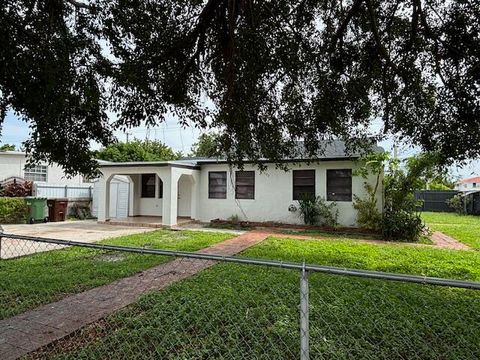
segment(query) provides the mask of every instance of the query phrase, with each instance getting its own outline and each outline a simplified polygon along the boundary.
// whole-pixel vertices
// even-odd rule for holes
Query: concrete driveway
[[[70,221],[50,223],[2,225],[4,234],[12,234],[41,237],[65,240],[87,242],[94,242],[109,238],[157,230],[153,228],[99,224],[94,220],[85,220],[83,221]],[[8,258],[26,255],[38,252],[59,248],[59,246],[50,244],[38,243],[34,243],[30,241],[16,240],[3,238],[0,249],[0,258]]]

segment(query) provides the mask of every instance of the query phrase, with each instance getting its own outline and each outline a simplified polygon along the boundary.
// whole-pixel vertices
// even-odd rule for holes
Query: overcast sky
[[[192,145],[197,139],[201,131],[192,127],[184,128],[178,125],[176,121],[172,119],[163,124],[157,128],[148,129],[146,128],[134,128],[129,130],[130,135],[130,139],[136,138],[143,139],[147,138],[160,140],[177,151],[182,151],[183,154],[188,154]],[[16,117],[13,113],[9,113],[3,125],[2,135],[0,137],[0,144],[8,143],[15,144],[19,149],[23,141],[28,138],[29,133],[29,129],[27,124]],[[476,160],[463,167],[452,167],[451,172],[453,176],[464,178],[474,176],[480,176],[480,161]],[[409,144],[398,144],[398,152],[400,157],[406,157],[415,154],[419,150]],[[388,139],[379,144],[387,151],[392,151],[393,143],[392,139]],[[116,135],[120,141],[125,141],[127,135],[122,132],[117,132]],[[94,145],[93,147],[99,147]]]

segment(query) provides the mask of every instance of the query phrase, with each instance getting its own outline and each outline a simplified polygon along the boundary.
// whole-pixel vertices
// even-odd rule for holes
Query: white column
[[[110,209],[110,185],[113,175],[106,177],[104,176],[99,179],[99,191],[98,214],[98,221],[105,221],[109,219]]]
[[[195,220],[199,220],[199,204],[200,182],[200,177],[199,173],[195,171],[195,172],[192,173],[191,182],[191,218]]]
[[[128,216],[132,217],[133,216],[135,215],[134,208],[136,204],[135,203],[135,183],[133,177],[134,176],[127,176],[127,177],[129,181],[129,193],[128,212]]]
[[[179,176],[175,168],[170,167],[168,172],[166,176],[164,171],[161,176],[160,174],[158,175],[162,177],[163,185],[163,200],[162,221],[162,225],[173,226],[177,224],[177,213],[178,191],[178,180]]]

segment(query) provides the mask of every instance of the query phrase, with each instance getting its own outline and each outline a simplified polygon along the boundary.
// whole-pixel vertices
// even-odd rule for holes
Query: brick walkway
[[[163,289],[174,283],[189,277],[215,264],[217,262],[201,260],[180,258],[147,270],[133,276],[118,280],[108,285],[101,286],[78,294],[69,296],[57,302],[44,305],[16,316],[0,321],[0,356],[1,360],[15,359],[25,355],[41,347],[61,338],[134,302],[143,294],[150,291]],[[198,253],[226,255],[234,255],[268,238],[269,232],[253,231],[201,250]]]
[[[445,234],[441,232],[437,231],[434,231],[430,239],[434,242],[437,247],[458,250],[466,250],[470,249],[468,246]]]

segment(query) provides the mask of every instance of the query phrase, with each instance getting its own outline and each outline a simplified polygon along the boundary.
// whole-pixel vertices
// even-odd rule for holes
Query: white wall
[[[106,167],[101,169],[104,175],[100,180],[100,185],[105,187],[105,181],[112,178],[116,174],[127,175],[131,178],[129,212],[129,216],[163,216],[162,222],[167,225],[176,224],[176,216],[190,216],[191,218],[207,222],[216,218],[225,219],[236,214],[241,220],[258,221],[273,221],[285,223],[302,223],[300,216],[296,213],[289,212],[288,207],[293,204],[298,206],[298,202],[293,200],[293,182],[292,169],[314,169],[316,173],[316,195],[326,198],[326,169],[350,169],[355,170],[358,165],[354,161],[345,161],[325,161],[320,163],[300,166],[296,164],[290,165],[291,170],[286,172],[269,165],[265,172],[260,172],[256,167],[246,165],[245,170],[255,170],[255,198],[251,200],[244,199],[236,201],[234,191],[234,175],[226,164],[203,164],[200,170],[166,166],[161,167],[145,166],[121,167]],[[208,171],[227,171],[227,199],[208,199]],[[163,180],[163,198],[159,200],[157,187],[157,196],[153,198],[141,198],[141,173],[155,173]],[[355,226],[357,214],[353,207],[353,202],[343,202],[337,201],[337,206],[339,213],[338,223],[343,226]],[[354,175],[352,181],[352,193],[363,198],[366,194],[364,188],[365,179]],[[105,201],[108,197],[102,194],[98,205],[100,222],[105,219]],[[380,185],[378,192],[378,209],[382,210],[383,190]],[[373,184],[375,179],[372,177],[367,180]]]
[[[162,198],[158,198],[159,190],[159,180],[158,175],[156,181],[156,190],[154,198],[141,198],[141,174],[136,175],[131,175],[133,182],[133,192],[134,196],[131,202],[133,211],[131,216],[162,216],[163,200]],[[150,173],[154,173],[151,170]]]
[[[0,181],[11,176],[24,177],[24,170],[27,160],[25,154],[18,152],[0,152]],[[56,165],[48,165],[47,170],[47,183],[52,184],[62,184],[64,185],[69,184],[73,185],[78,184],[82,184],[83,180],[82,176],[78,175],[68,179],[60,166]]]
[[[255,200],[236,200],[234,192],[234,176],[227,165],[222,164],[202,165],[200,180],[200,191],[199,213],[201,221],[209,221],[217,218],[224,219],[236,214],[241,220],[258,221],[273,221],[285,223],[302,223],[302,220],[297,213],[288,212],[288,208],[290,204],[298,205],[298,202],[293,200],[293,178],[291,170],[286,172],[269,165],[268,170],[262,173],[253,166],[245,166],[245,170],[255,170]],[[320,163],[308,165],[304,164],[300,169],[315,169],[316,175],[316,195],[326,198],[326,169],[354,169],[358,166],[352,161],[325,161]],[[208,171],[227,171],[227,199],[208,199]],[[339,224],[346,226],[356,226],[356,213],[352,202],[337,202],[337,207],[339,211]],[[352,180],[352,192],[361,197],[365,196],[364,184],[365,180],[355,175]],[[382,196],[383,191],[380,187],[378,207],[382,208]],[[299,169],[298,165],[292,164],[291,169]],[[368,181],[373,183],[375,178],[371,177]]]
[[[108,195],[104,192],[107,185],[115,175],[121,175],[128,176],[131,181],[130,185],[129,216],[162,216],[162,223],[166,225],[172,225],[176,224],[179,211],[181,216],[189,216],[193,219],[198,219],[198,212],[199,196],[198,191],[199,185],[200,171],[196,169],[174,166],[106,166],[100,168],[103,175],[99,180],[99,186],[102,190],[99,196],[98,207],[98,217],[99,221],[103,221],[107,218],[106,213],[110,213],[106,206],[111,203],[110,198],[113,194]],[[141,174],[149,174],[154,173],[163,181],[163,197],[159,199],[158,194],[159,187],[157,182],[155,198],[141,198]],[[178,208],[178,201],[179,193],[182,198],[180,202],[180,211]],[[186,189],[188,181],[190,189]]]
[[[131,182],[130,188],[129,205],[129,216],[163,216],[163,210],[164,204],[162,199],[165,198],[166,186],[165,184],[168,183],[170,176],[170,168],[166,167],[156,167],[146,166],[144,167],[121,167],[115,168],[109,167],[101,168],[103,176],[99,179],[99,184],[103,189],[105,186],[105,182],[113,176],[116,175],[121,175],[128,176]],[[154,173],[161,178],[164,184],[163,198],[158,198],[159,184],[157,178],[156,194],[154,198],[141,198],[141,173],[147,174]],[[106,197],[104,192],[99,198],[98,209],[98,219],[101,221],[105,220],[105,203]],[[111,193],[110,197],[114,195]]]
[[[455,190],[462,191],[467,191],[476,190],[480,189],[480,182],[466,182],[464,183],[460,183],[455,186]]]

